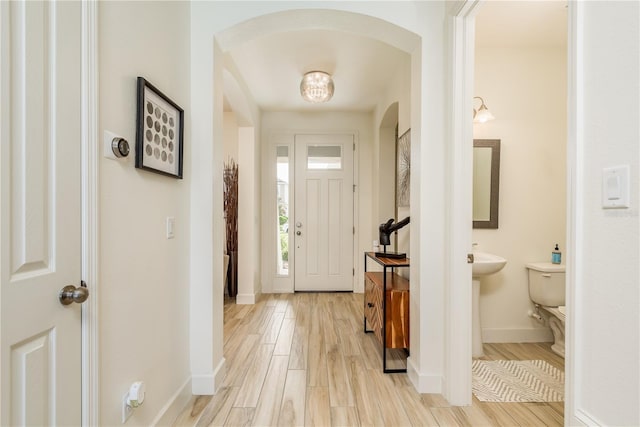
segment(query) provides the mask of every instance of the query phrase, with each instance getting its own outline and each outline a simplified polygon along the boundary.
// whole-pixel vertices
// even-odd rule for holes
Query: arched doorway
[[[281,5],[267,5],[261,10],[246,10],[227,4],[229,13],[204,3],[192,7],[192,92],[194,155],[193,159],[192,218],[192,253],[197,254],[192,263],[191,361],[194,374],[193,391],[202,394],[212,394],[224,375],[224,360],[222,356],[222,318],[221,314],[222,294],[211,291],[211,284],[221,273],[221,265],[217,262],[222,218],[216,213],[221,211],[221,186],[216,181],[221,169],[220,124],[222,109],[222,74],[224,54],[235,46],[253,38],[276,32],[308,28],[323,28],[359,34],[380,40],[405,52],[410,56],[411,114],[412,156],[420,167],[412,171],[411,194],[411,234],[417,236],[411,240],[411,255],[417,260],[411,271],[412,312],[411,320],[412,350],[408,376],[419,391],[438,392],[442,391],[444,364],[444,309],[442,303],[445,284],[445,209],[444,168],[442,159],[446,151],[443,135],[445,131],[444,92],[442,88],[445,8],[441,5],[425,5],[417,10],[415,4],[401,5],[393,23],[388,21],[383,10],[365,11],[363,6],[351,5],[349,11],[307,9],[301,10],[287,10]],[[420,209],[426,196],[431,204]],[[424,36],[431,40],[429,47],[423,44]],[[429,247],[421,248],[422,241],[429,241]]]

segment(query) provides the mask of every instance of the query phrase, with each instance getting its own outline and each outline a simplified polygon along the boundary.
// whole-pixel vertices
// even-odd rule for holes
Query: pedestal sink
[[[480,319],[479,303],[480,287],[480,277],[493,274],[501,270],[507,263],[506,259],[496,255],[488,253],[473,251],[474,261],[472,265],[472,288],[473,292],[472,299],[472,314],[473,318],[472,329],[472,353],[473,357],[479,357],[483,356],[483,344]]]

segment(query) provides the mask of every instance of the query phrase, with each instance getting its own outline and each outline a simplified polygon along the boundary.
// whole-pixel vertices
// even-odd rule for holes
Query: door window
[[[276,155],[277,177],[276,188],[277,204],[277,267],[276,274],[280,276],[289,276],[289,174],[289,150],[288,146],[276,146],[277,153]]]
[[[338,170],[342,169],[342,145],[309,145],[307,148],[307,169],[312,170]]]

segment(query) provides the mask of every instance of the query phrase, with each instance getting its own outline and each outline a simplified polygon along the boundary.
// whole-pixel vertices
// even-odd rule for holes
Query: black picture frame
[[[179,179],[183,179],[184,119],[184,110],[143,77],[137,77],[137,84],[136,150],[135,167],[141,169]]]

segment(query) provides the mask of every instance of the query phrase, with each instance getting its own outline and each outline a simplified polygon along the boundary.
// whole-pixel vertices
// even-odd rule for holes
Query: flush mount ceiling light
[[[480,97],[475,97],[472,99],[479,99],[481,102],[481,104],[477,111],[474,107],[473,112],[473,123],[484,123],[491,120],[494,120],[495,118],[491,112],[490,112],[485,104],[483,99]]]
[[[300,86],[300,91],[301,95],[306,101],[314,103],[320,103],[329,101],[332,97],[334,92],[334,84],[332,78],[328,73],[320,71],[312,71],[305,74],[302,79]]]

